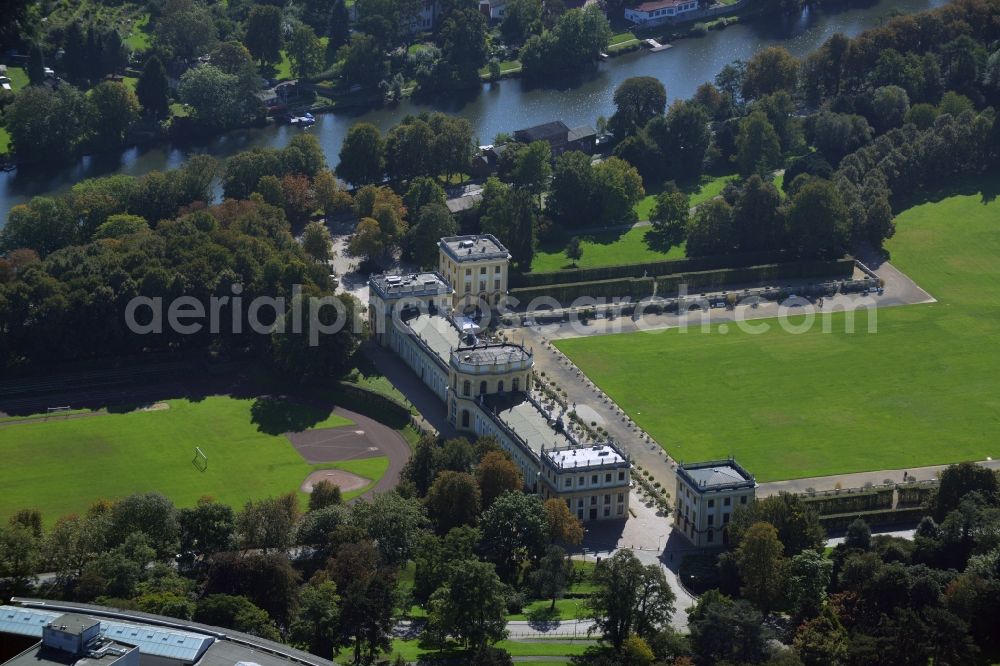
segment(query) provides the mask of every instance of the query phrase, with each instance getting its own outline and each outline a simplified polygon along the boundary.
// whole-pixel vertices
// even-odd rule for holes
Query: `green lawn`
[[[10,135],[8,131],[4,127],[0,127],[0,154],[8,153],[10,146]]]
[[[697,186],[682,188],[690,195],[690,206],[696,206],[720,194],[727,182],[738,179],[737,173],[723,176],[703,176]],[[639,220],[648,220],[653,209],[658,192],[647,194],[635,207]]]
[[[337,467],[376,481],[385,473],[389,461],[384,457],[321,465],[308,465],[281,433],[349,424],[348,420],[324,410],[290,403],[213,396],[194,402],[182,399],[169,401],[167,410],[104,414],[68,420],[51,420],[0,426],[0,449],[4,462],[0,469],[0,520],[26,506],[40,509],[49,524],[61,515],[83,511],[95,500],[154,490],[163,493],[180,506],[191,506],[204,494],[239,508],[246,500],[294,491],[313,469]],[[194,447],[199,445],[208,457],[207,471],[198,471],[192,463]]]
[[[637,227],[627,231],[609,231],[580,236],[583,251],[581,259],[576,262],[577,267],[586,268],[612,265],[629,264],[685,257],[683,247],[673,247],[666,253],[651,248],[645,238],[651,227]],[[553,238],[541,243],[532,261],[532,272],[556,271],[572,267],[572,262],[565,256],[565,246],[573,234],[567,233],[560,233]]]
[[[756,336],[733,329],[702,334],[698,329],[570,339],[556,344],[678,460],[693,461],[734,456],[763,481],[877,469],[899,469],[1000,456],[997,434],[1000,421],[1000,349],[994,343],[1000,333],[1000,205],[976,193],[955,196],[909,209],[897,217],[897,233],[888,245],[894,263],[940,301],[935,304],[885,308],[877,312],[877,333],[867,333],[867,316],[858,314],[855,334],[845,333],[845,314],[831,316],[832,333],[823,333],[818,324],[805,334],[793,335],[772,324],[771,331]]]
[[[7,75],[11,80],[11,86],[13,91],[17,91],[25,87],[29,84],[29,78],[25,69],[26,68],[20,67],[8,66],[7,71]]]
[[[149,23],[150,17],[148,13],[143,15],[133,23],[132,29],[126,38],[125,43],[134,51],[144,51],[150,49],[150,42]]]
[[[507,650],[513,657],[569,657],[583,654],[590,647],[596,643],[589,641],[572,641],[562,642],[550,641],[526,642],[507,640],[496,643],[497,647]],[[422,644],[421,639],[393,639],[391,651],[389,656],[394,658],[396,654],[401,655],[409,662],[416,662],[423,656],[430,656],[440,652],[427,644]],[[442,653],[457,656],[463,654],[452,646],[450,650]],[[547,664],[559,663],[545,660]],[[349,656],[346,651],[340,656]]]

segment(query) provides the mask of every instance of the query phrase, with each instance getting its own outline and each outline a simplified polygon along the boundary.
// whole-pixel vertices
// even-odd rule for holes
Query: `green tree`
[[[536,214],[536,202],[531,192],[525,189],[512,188],[492,177],[486,182],[479,208],[481,231],[494,235],[508,248],[516,265],[525,270],[530,266],[534,253]]]
[[[910,107],[909,97],[904,89],[898,86],[884,86],[875,90],[873,97],[873,104],[877,129],[880,133],[902,125],[905,117]]]
[[[293,493],[282,496],[248,501],[241,512],[236,517],[236,529],[242,548],[262,548],[265,553],[270,549],[283,549],[291,544],[294,525],[300,516],[297,498]]]
[[[827,606],[817,617],[799,626],[795,634],[794,645],[796,651],[805,666],[839,666],[847,661],[849,636],[836,614]]]
[[[307,25],[303,24],[296,27],[288,46],[288,55],[292,62],[292,71],[296,77],[308,77],[321,72],[325,65],[325,48],[313,29]]]
[[[534,593],[540,598],[551,600],[550,610],[554,610],[556,601],[563,596],[570,583],[573,572],[573,566],[572,561],[568,559],[564,550],[560,546],[549,545],[539,563],[538,568],[530,574],[530,579]]]
[[[764,647],[761,614],[746,600],[733,601],[716,590],[710,590],[698,598],[696,605],[688,611],[691,647],[699,663],[714,664],[722,662],[739,663],[758,663],[762,658]]]
[[[538,0],[513,0],[508,3],[500,27],[505,43],[516,44],[522,43],[531,33],[541,33],[542,2]]]
[[[370,123],[359,123],[352,126],[346,135],[339,154],[340,163],[337,167],[337,175],[346,181],[355,185],[363,185],[381,182],[385,170],[384,159],[385,145],[378,129]]]
[[[333,217],[346,212],[352,208],[353,200],[349,193],[342,187],[329,169],[321,169],[313,179],[313,187],[318,205],[323,211],[325,216],[328,220]]]
[[[456,11],[449,12],[443,23],[439,32],[439,39],[442,46],[440,59],[435,66],[433,79],[435,88],[458,90],[479,87],[479,69],[486,65],[489,55],[487,45],[487,23],[483,15],[475,8],[470,7]]]
[[[348,43],[350,39],[350,18],[345,0],[334,0],[330,9],[330,14],[328,34],[328,48],[329,52],[334,53],[342,46]]]
[[[779,539],[784,546],[784,551],[787,556],[793,556],[805,550],[821,550],[826,540],[826,531],[820,523],[818,514],[797,496],[789,493],[780,494],[758,499],[749,505],[739,507],[733,512],[730,527],[731,544],[738,545],[746,532],[754,523],[767,522],[777,528]]]
[[[306,225],[303,231],[302,240],[303,248],[309,256],[316,261],[324,264],[328,262],[332,255],[332,238],[328,228],[323,222],[315,221]]]
[[[850,233],[850,224],[847,210],[840,194],[835,185],[829,181],[813,180],[802,187],[791,199],[787,216],[788,233],[791,244],[796,250],[799,256],[805,258],[836,257],[841,255],[846,248]]]
[[[391,492],[377,495],[371,500],[354,504],[352,508],[352,523],[363,530],[377,545],[383,560],[388,564],[393,565],[411,558],[420,532],[427,522],[419,501],[403,498],[397,493]]]
[[[238,123],[242,115],[238,95],[238,77],[227,74],[213,65],[205,64],[186,71],[181,77],[178,89],[179,99],[193,108],[195,118],[205,126],[220,129],[231,127]]]
[[[769,523],[761,523],[753,524],[743,537],[736,552],[736,560],[742,582],[741,595],[766,612],[780,600],[783,587],[783,546],[779,540],[777,530]]]
[[[664,113],[666,106],[666,89],[656,77],[642,76],[626,78],[615,90],[613,100],[617,108],[609,122],[609,128],[619,140],[635,133],[644,126],[654,117]]]
[[[450,566],[448,576],[443,585],[430,596],[429,628],[441,636],[452,635],[463,645],[480,652],[489,645],[506,637],[506,602],[509,592],[508,587],[502,583],[492,564],[473,560],[456,561]]]
[[[360,305],[350,294],[338,294],[313,303],[302,296],[297,297],[301,302],[292,301],[290,313],[281,316],[271,336],[271,359],[277,369],[288,376],[314,379],[326,376],[340,376],[350,368],[350,359],[360,343],[353,324]],[[288,314],[294,315],[296,311],[301,312],[303,320],[300,331],[296,331],[294,323],[287,320]]]
[[[317,655],[329,655],[333,653],[337,638],[337,631],[340,614],[338,605],[340,601],[335,583],[328,581],[312,585],[306,585],[301,592],[299,607],[290,628],[290,636],[293,641],[308,646],[309,651]]]
[[[700,256],[723,255],[732,252],[735,244],[735,233],[732,220],[732,209],[724,200],[713,199],[699,206],[689,223],[687,231],[686,252],[688,256],[695,257]]]
[[[212,14],[204,5],[188,0],[173,0],[164,4],[162,14],[157,18],[154,43],[158,50],[171,60],[191,61],[210,51],[214,45],[218,34]]]
[[[592,201],[595,184],[595,180],[590,156],[578,151],[567,151],[556,158],[550,190],[546,203],[547,212],[565,227],[582,226],[589,226],[589,222],[595,218],[595,212],[592,207]]]
[[[169,109],[169,85],[162,62],[156,55],[152,55],[146,62],[136,85],[135,93],[144,111],[155,118],[165,117]]]
[[[244,44],[256,60],[265,64],[272,64],[280,61],[283,42],[281,27],[281,11],[279,7],[265,4],[253,6],[247,17]]]
[[[675,596],[660,565],[642,565],[632,552],[626,550],[617,552],[612,556],[600,562],[594,572],[594,583],[597,589],[588,599],[588,608],[592,618],[604,637],[616,650],[620,650],[628,637],[633,634],[649,639],[668,623],[673,613]]]
[[[455,527],[474,524],[480,510],[480,491],[475,479],[468,473],[449,471],[442,471],[437,476],[427,492],[426,503],[429,517],[434,521],[439,534],[445,534]]]
[[[228,505],[217,502],[207,497],[201,497],[194,507],[181,509],[178,515],[181,545],[182,550],[209,554],[232,549],[235,545],[235,515],[232,508]]]
[[[385,143],[385,164],[389,177],[396,182],[408,181],[418,176],[432,175],[430,166],[434,134],[428,123],[419,117],[395,126],[387,133]]]
[[[755,111],[740,122],[739,131],[737,138],[737,160],[741,174],[747,175],[757,173],[763,175],[767,174],[780,163],[781,154],[780,141],[773,127],[763,112]]]
[[[60,86],[55,90],[42,86],[32,86],[18,92],[13,101],[4,111],[4,124],[10,135],[11,147],[18,158],[27,162],[63,161],[74,157],[83,134],[86,111],[86,99],[74,86]]]
[[[857,115],[835,113],[824,111],[816,116],[813,125],[813,141],[820,153],[833,165],[837,165],[844,156],[871,142],[874,132],[864,117]]]
[[[859,517],[849,524],[844,543],[846,548],[850,548],[864,550],[869,550],[871,547],[871,531],[868,525],[863,518]]]
[[[425,268],[432,268],[437,265],[438,255],[438,244],[441,238],[458,234],[458,226],[447,207],[440,203],[428,203],[418,209],[417,223],[409,229],[407,243],[410,255],[417,264]]]
[[[737,243],[739,251],[750,252],[778,249],[782,246],[783,234],[783,220],[780,212],[781,198],[774,184],[754,174],[746,182],[733,210],[733,223],[737,236]]]
[[[745,78],[742,83],[742,93],[744,98],[752,99],[782,91],[794,92],[797,83],[798,73],[798,64],[794,57],[783,47],[769,47],[759,51],[747,62]]]
[[[551,147],[547,141],[535,141],[517,152],[512,177],[512,181],[515,185],[528,191],[539,197],[547,187],[551,176]]]
[[[227,627],[263,638],[276,641],[280,640],[280,633],[266,611],[252,603],[247,597],[224,594],[209,594],[198,601],[193,617],[195,621],[211,625]]]
[[[27,67],[26,68],[29,80],[31,85],[38,86],[44,83],[46,77],[44,72],[45,64],[45,60],[41,45],[37,43],[33,43],[29,48]]]
[[[506,578],[512,577],[520,563],[527,559],[535,559],[541,555],[548,538],[546,529],[547,521],[543,506],[539,497],[512,491],[507,491],[495,499],[491,505],[483,512],[480,522],[483,535],[482,548],[488,558],[496,564],[500,574]]]
[[[583,255],[583,249],[579,237],[574,236],[568,241],[564,252],[567,258],[571,261],[574,267]]]
[[[936,107],[927,103],[920,103],[911,106],[904,119],[906,123],[914,124],[920,130],[925,130],[931,128],[938,115],[938,111]]]
[[[106,81],[99,84],[88,93],[87,98],[90,110],[88,123],[98,143],[108,147],[116,147],[123,144],[127,134],[139,117],[140,105],[135,93],[120,82]]]
[[[418,216],[424,206],[431,204],[446,205],[446,195],[443,189],[433,178],[426,176],[416,177],[410,184],[403,198],[403,200],[411,216]]]
[[[636,168],[624,160],[616,157],[609,157],[593,168],[595,185],[593,203],[600,215],[600,219],[612,224],[632,222],[636,217],[635,206],[645,195],[641,177]]]
[[[1000,492],[1000,483],[992,471],[974,463],[966,462],[955,465],[951,465],[942,472],[936,491],[929,502],[931,514],[937,522],[943,521],[947,515],[959,507],[961,499],[972,492],[978,492],[989,501],[995,502]]]
[[[26,248],[33,250],[43,257],[78,240],[79,231],[71,210],[62,199],[43,197],[34,197],[26,204],[19,204],[10,210],[7,223],[0,231],[0,250],[6,253],[17,249]]]
[[[709,117],[701,105],[688,101],[678,101],[672,104],[665,117],[653,119],[647,127],[647,134],[660,151],[666,171],[670,179],[696,181],[703,171],[706,156],[711,140],[711,134],[709,128]]]
[[[353,648],[355,663],[360,663],[363,654],[370,664],[379,650],[387,650],[390,645],[388,636],[393,627],[393,613],[395,602],[396,570],[386,564],[371,541],[364,540],[356,543],[345,543],[339,547],[334,557],[329,560],[324,573],[334,582],[341,599],[338,632],[338,645]]]
[[[497,498],[507,492],[515,492],[523,489],[523,479],[519,468],[506,453],[499,451],[493,451],[483,456],[476,468],[476,476],[481,492],[482,503],[484,507],[490,507]]]
[[[797,618],[814,617],[819,613],[825,602],[833,568],[833,561],[814,550],[806,550],[794,556],[788,561],[787,580],[787,598]]]
[[[686,194],[673,187],[666,189],[656,196],[655,203],[650,215],[650,221],[652,225],[651,240],[658,250],[664,251],[672,247],[680,245],[685,239],[690,215],[690,200]]]
[[[15,594],[20,594],[28,591],[32,585],[32,581],[40,563],[40,543],[38,538],[29,527],[15,524],[0,528],[0,579],[8,579],[9,589]]]
[[[359,85],[365,88],[371,88],[378,84],[385,76],[387,71],[383,52],[378,43],[371,35],[363,34],[353,34],[349,43],[341,47],[337,54],[337,60],[342,61],[340,72],[345,81],[352,85]]]
[[[266,612],[264,618],[252,617],[256,624],[267,626],[263,621],[269,614],[276,624],[287,626],[294,614],[298,601],[301,577],[292,566],[286,554],[282,552],[265,553],[255,552],[217,553],[209,560],[206,575],[204,593],[208,595],[223,594],[245,597]]]

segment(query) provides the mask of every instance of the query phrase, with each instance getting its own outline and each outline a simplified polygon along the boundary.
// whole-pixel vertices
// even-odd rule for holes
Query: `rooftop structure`
[[[544,454],[551,464],[559,469],[586,469],[594,467],[617,466],[627,463],[627,459],[615,444],[606,443],[585,447],[576,447],[560,449],[546,450]]]
[[[733,459],[722,461],[711,461],[686,464],[681,463],[677,468],[677,474],[700,492],[715,492],[751,488],[757,487],[754,476],[733,460]]]
[[[440,242],[440,249],[454,261],[458,263],[473,262],[497,259],[505,260],[511,257],[506,247],[502,245],[496,237],[490,234],[483,235],[474,235],[458,236],[442,238]]]
[[[409,274],[390,274],[374,275],[369,278],[369,287],[375,291],[383,300],[392,300],[407,297],[419,297],[433,295],[452,294],[452,288],[448,281],[437,272],[422,272]]]
[[[626,7],[624,13],[624,18],[637,24],[648,24],[652,25],[671,20],[675,17],[698,9],[698,0],[654,0],[640,4],[636,7]]]

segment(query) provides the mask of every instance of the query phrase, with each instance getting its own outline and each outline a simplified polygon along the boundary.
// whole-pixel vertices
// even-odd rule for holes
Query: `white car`
[[[6,76],[0,76],[0,89],[6,90],[8,91],[12,90],[11,84],[11,80]]]

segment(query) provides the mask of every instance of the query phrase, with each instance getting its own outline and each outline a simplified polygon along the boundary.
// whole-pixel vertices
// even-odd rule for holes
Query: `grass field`
[[[0,498],[0,520],[26,506],[39,509],[48,523],[65,514],[84,511],[95,499],[120,497],[135,492],[158,491],[171,498],[179,506],[191,506],[204,494],[239,508],[246,500],[294,491],[313,469],[339,468],[376,481],[388,468],[388,459],[384,457],[321,465],[308,465],[281,432],[347,425],[351,421],[329,412],[299,405],[215,396],[198,401],[172,400],[166,410],[103,414],[80,418],[0,426],[0,486],[5,490]],[[201,473],[192,464],[194,447],[199,445],[208,457],[208,469]],[[347,494],[348,498],[364,492],[369,487]]]
[[[666,253],[651,249],[645,238],[651,227],[646,226],[631,229],[627,231],[606,231],[580,236],[582,252],[582,258],[575,262],[577,267],[584,268],[645,262],[684,257],[684,247],[673,247]],[[565,255],[565,247],[573,234],[561,233],[539,245],[532,262],[532,272],[556,271],[572,267],[572,262]]]
[[[695,461],[734,455],[763,481],[879,469],[899,469],[1000,456],[1000,350],[995,343],[1000,333],[1000,203],[976,192],[916,206],[898,216],[896,236],[887,244],[894,264],[940,301],[935,304],[885,308],[877,312],[877,333],[867,333],[867,317],[859,313],[854,334],[845,333],[845,314],[831,316],[832,333],[823,333],[819,325],[798,336],[775,327],[760,336],[732,330],[728,334],[673,331],[571,339],[556,344],[678,460]]]
[[[570,657],[583,654],[587,649],[597,643],[590,641],[569,641],[563,642],[549,641],[527,642],[506,640],[498,642],[496,646],[505,649],[514,657]],[[440,651],[427,644],[422,644],[419,639],[393,639],[392,646],[389,656],[393,658],[397,655],[401,655],[409,662],[416,662],[423,656],[429,656],[440,653],[458,656],[463,654],[453,647],[447,651]],[[557,664],[566,662],[551,661],[545,658],[544,662],[548,664]]]
[[[739,177],[735,174],[720,176],[703,176],[700,182],[697,186],[682,188],[690,197],[690,206],[696,206],[720,194],[724,186],[729,182]],[[639,220],[648,220],[653,209],[658,192],[647,194],[636,206],[636,210]]]

